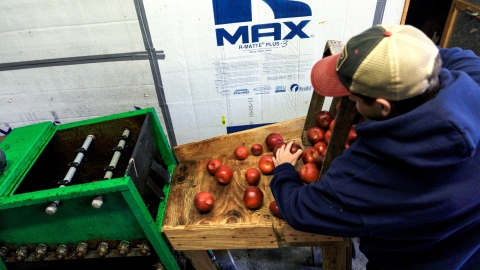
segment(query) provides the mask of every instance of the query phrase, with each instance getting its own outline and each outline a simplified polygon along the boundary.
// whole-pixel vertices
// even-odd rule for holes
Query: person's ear
[[[381,98],[378,98],[374,101],[379,104],[380,104],[381,108],[381,112],[380,112],[382,116],[386,118],[387,117],[390,115],[391,111],[391,106],[390,102],[385,99]]]

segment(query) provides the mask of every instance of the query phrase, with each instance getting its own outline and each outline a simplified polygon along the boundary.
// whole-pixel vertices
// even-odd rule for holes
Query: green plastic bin
[[[117,261],[125,262],[130,258],[141,262],[154,258],[167,269],[179,269],[171,249],[160,232],[170,188],[170,178],[177,163],[153,108],[140,110],[55,126],[47,122],[16,128],[0,143],[0,147],[7,157],[7,165],[0,179],[0,269],[38,265],[55,265],[71,263],[85,264],[85,269],[94,269],[87,264],[94,261],[96,266],[107,261],[111,265]],[[92,201],[100,195],[104,203],[98,208],[92,207]],[[56,213],[48,213],[47,209],[52,202],[57,202]],[[64,178],[75,168],[68,182]],[[90,143],[87,149],[83,147],[90,137]],[[129,132],[128,137],[124,136],[125,129]],[[115,153],[117,158],[113,167]]]

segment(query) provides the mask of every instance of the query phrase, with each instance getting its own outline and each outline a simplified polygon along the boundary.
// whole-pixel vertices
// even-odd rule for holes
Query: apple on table
[[[261,157],[258,164],[258,165],[261,172],[266,175],[272,174],[275,168],[275,166],[273,160],[273,155],[267,154],[262,156]]]
[[[277,144],[282,143],[284,142],[283,138],[280,134],[276,133],[270,133],[266,138],[265,143],[267,147],[270,151],[273,151],[274,148]]]

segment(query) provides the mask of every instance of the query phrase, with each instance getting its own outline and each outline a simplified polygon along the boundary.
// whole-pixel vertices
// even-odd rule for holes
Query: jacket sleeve
[[[284,163],[275,168],[274,176],[270,184],[271,189],[280,211],[286,222],[295,229],[302,231],[333,236],[350,237],[363,236],[367,234],[367,230],[364,225],[360,216],[357,212],[350,209],[336,196],[326,181],[315,182],[307,185],[302,183],[294,167],[288,163]]]
[[[473,51],[469,50],[463,50],[457,47],[453,48],[439,48],[440,54],[443,62],[442,67],[452,71],[462,71],[466,73],[475,81],[480,85],[480,59]]]

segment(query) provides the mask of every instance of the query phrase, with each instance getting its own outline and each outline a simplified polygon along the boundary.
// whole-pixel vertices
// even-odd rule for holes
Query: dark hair
[[[435,60],[433,71],[431,75],[428,79],[429,86],[422,94],[403,100],[398,101],[394,101],[388,100],[391,105],[391,113],[389,117],[393,117],[399,115],[405,114],[435,97],[439,90],[440,85],[438,76],[441,69],[442,61],[439,53]],[[366,96],[357,94],[352,94],[361,98],[366,105],[371,106],[375,103],[376,98]]]

